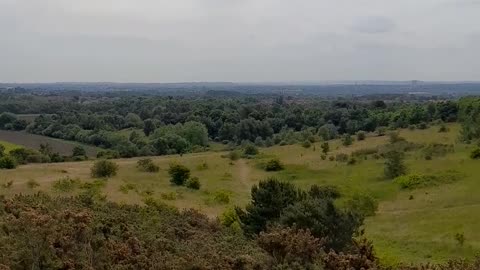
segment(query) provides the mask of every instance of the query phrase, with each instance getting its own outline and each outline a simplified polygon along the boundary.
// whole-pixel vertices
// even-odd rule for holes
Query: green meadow
[[[388,144],[388,137],[369,134],[364,141],[355,141],[352,146],[344,147],[338,139],[329,142],[331,151],[326,159],[322,159],[320,141],[307,148],[297,145],[276,146],[269,148],[261,148],[258,156],[252,159],[241,159],[233,161],[226,157],[227,152],[218,151],[172,156],[152,157],[153,161],[161,168],[158,173],[140,172],[136,167],[137,158],[114,160],[120,166],[117,175],[105,181],[92,179],[89,172],[93,161],[52,164],[32,164],[20,166],[16,169],[0,171],[0,195],[10,196],[21,193],[28,194],[40,191],[63,196],[78,194],[85,188],[85,183],[94,183],[99,193],[109,200],[128,204],[141,203],[148,197],[182,208],[195,208],[213,217],[236,205],[243,206],[248,203],[251,186],[260,180],[270,177],[292,182],[301,187],[306,188],[313,184],[336,185],[341,190],[344,200],[356,194],[370,195],[380,203],[375,216],[367,218],[364,228],[366,237],[373,242],[382,260],[389,264],[404,262],[444,261],[454,257],[473,257],[480,249],[480,206],[480,182],[477,177],[480,173],[480,161],[469,159],[469,153],[475,146],[458,143],[459,124],[450,124],[448,132],[438,133],[438,125],[424,130],[401,130],[400,135],[408,141],[418,144],[453,144],[453,151],[441,156],[433,156],[430,160],[426,160],[421,148],[408,152],[406,162],[409,174],[441,175],[451,171],[461,176],[451,183],[441,183],[413,189],[402,189],[395,181],[385,179],[383,175],[384,159],[370,156],[358,158],[353,166],[343,162],[332,161],[327,158],[341,153],[348,154],[363,149],[369,149]],[[199,178],[202,186],[200,190],[192,190],[182,187],[175,187],[170,184],[167,170],[170,163],[179,163],[189,167],[192,175]],[[277,172],[265,172],[260,164],[277,157],[285,166],[284,170]],[[58,188],[59,179],[72,179],[70,188],[62,190]],[[462,244],[455,238],[455,234],[462,234],[465,240]],[[215,144],[211,148],[217,150],[222,146]]]

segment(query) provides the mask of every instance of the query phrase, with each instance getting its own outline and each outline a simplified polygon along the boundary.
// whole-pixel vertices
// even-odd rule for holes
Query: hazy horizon
[[[295,2],[284,0],[190,0],[178,1],[156,0],[85,0],[81,1],[65,0],[28,1],[24,0],[0,0],[0,34],[3,38],[0,44],[0,82],[13,83],[93,82],[142,83],[219,82],[250,83],[317,83],[337,81],[404,81],[475,82],[480,80],[480,17],[480,0],[406,0],[402,1],[368,0],[300,0]]]

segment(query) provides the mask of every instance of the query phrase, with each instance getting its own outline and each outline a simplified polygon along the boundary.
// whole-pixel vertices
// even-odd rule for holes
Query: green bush
[[[140,171],[147,172],[158,172],[159,170],[159,166],[153,163],[153,161],[149,158],[144,158],[146,159],[141,159],[137,161],[137,165],[136,166]]]
[[[353,139],[351,135],[347,134],[345,134],[342,139],[342,145],[347,146],[349,146],[353,144]]]
[[[309,140],[305,140],[301,145],[302,145],[302,147],[306,148],[310,148],[311,146],[311,142]]]
[[[253,156],[258,154],[259,152],[256,146],[251,144],[249,144],[245,146],[244,151],[244,155],[249,156]]]
[[[444,172],[433,175],[413,174],[400,176],[394,179],[394,183],[395,182],[403,189],[413,189],[434,186],[441,184],[446,184],[456,182],[462,178],[462,174],[456,171],[449,170]]]
[[[228,204],[230,201],[230,192],[228,191],[222,190],[218,190],[220,191],[216,191],[213,195],[213,201],[220,204]]]
[[[180,164],[170,164],[170,166],[168,172],[170,176],[170,181],[172,184],[179,185],[179,186],[184,185],[186,181],[190,178],[190,170],[186,167]]]
[[[190,177],[186,182],[185,186],[188,188],[192,189],[199,190],[201,186],[201,184],[198,178],[199,177]]]
[[[347,162],[349,158],[349,156],[348,155],[343,153],[340,153],[336,155],[335,160],[338,162]]]
[[[346,205],[345,205],[347,209],[354,213],[359,213],[363,216],[366,217],[370,216],[374,216],[378,208],[378,202],[372,197],[368,195],[359,194],[355,194],[352,198],[346,201]]]
[[[111,177],[116,175],[118,169],[118,165],[115,163],[111,161],[107,160],[98,160],[100,161],[96,161],[91,169],[91,176],[95,178],[106,178]]]
[[[265,170],[268,171],[279,171],[284,169],[284,166],[279,159],[275,158],[268,161],[265,165]]]
[[[74,190],[80,184],[80,180],[78,179],[73,179],[67,176],[58,180],[53,183],[53,188],[61,192],[70,192]]]
[[[472,151],[470,154],[470,158],[473,159],[480,159],[480,148],[477,148],[473,150]]]
[[[27,182],[27,186],[32,189],[37,187],[41,185],[36,181],[32,179]]]
[[[4,157],[0,157],[0,169],[15,169],[17,165],[16,160],[10,156],[2,156]]]
[[[358,131],[356,135],[358,141],[362,141],[365,140],[366,136],[366,133],[363,131]]]
[[[228,157],[230,160],[235,161],[239,159],[240,159],[240,155],[238,151],[231,151],[230,153],[229,151]]]
[[[404,162],[405,157],[404,156],[403,152],[393,151],[391,151],[385,155],[386,159],[384,165],[384,173],[386,178],[389,179],[393,179],[399,176],[406,174],[407,168]]]

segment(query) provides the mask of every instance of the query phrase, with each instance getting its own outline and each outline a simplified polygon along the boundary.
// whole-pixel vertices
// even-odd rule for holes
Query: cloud
[[[396,26],[393,20],[389,18],[381,16],[370,16],[368,17],[363,17],[356,20],[352,28],[355,31],[362,33],[374,34],[381,33],[385,33],[390,32],[394,30]]]

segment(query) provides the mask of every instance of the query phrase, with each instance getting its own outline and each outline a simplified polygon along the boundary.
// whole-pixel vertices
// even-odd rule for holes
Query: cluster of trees
[[[81,97],[59,92],[53,99],[48,96],[37,96],[33,93],[21,94],[14,94],[4,101],[0,99],[0,110],[16,113],[34,113],[43,114],[28,125],[15,125],[21,129],[25,128],[28,132],[95,145],[113,150],[121,157],[159,155],[195,151],[207,146],[209,139],[238,145],[244,141],[249,141],[259,146],[270,146],[276,144],[288,144],[323,139],[327,140],[346,134],[353,135],[360,131],[369,132],[381,127],[403,128],[413,125],[421,125],[435,120],[456,121],[459,106],[453,101],[413,103],[392,102],[386,103],[380,100],[356,101],[346,99],[333,101],[317,98],[294,98],[271,95],[238,97],[165,97],[141,95],[122,95],[118,93],[108,93],[102,97],[85,94]],[[14,115],[8,114],[4,117],[0,117],[0,128],[11,128],[16,120]],[[129,136],[117,132],[128,128],[136,131]],[[34,104],[27,107],[27,101]]]

